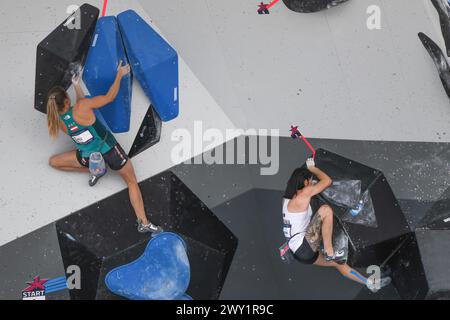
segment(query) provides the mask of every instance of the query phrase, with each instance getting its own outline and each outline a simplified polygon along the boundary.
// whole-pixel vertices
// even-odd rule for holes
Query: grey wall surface
[[[32,282],[35,277],[39,276],[43,279],[53,279],[58,277],[65,276],[65,272],[61,256],[55,226],[53,223],[5,245],[0,247],[0,300],[22,300],[21,293],[27,286],[27,282]],[[62,300],[69,298],[67,290],[58,293],[50,294],[51,299]]]
[[[289,11],[281,1],[272,8],[270,16],[256,14],[258,1],[250,0],[217,1],[213,0],[162,0],[152,1],[140,0],[141,5],[151,16],[234,123],[242,128],[277,128],[285,137],[290,124],[299,123],[308,135],[317,138],[388,141],[450,142],[450,134],[446,134],[450,120],[449,102],[433,63],[417,37],[417,32],[424,32],[442,46],[442,39],[437,14],[429,0],[353,0],[329,10],[311,14],[302,14]],[[368,18],[367,9],[373,5],[379,6],[381,15],[381,30],[368,30],[366,23]]]
[[[222,293],[221,299],[380,299],[397,299],[395,292],[392,288],[377,295],[370,294],[360,286],[345,279],[334,269],[320,268],[298,264],[284,265],[278,256],[278,248],[284,241],[281,226],[281,204],[280,200],[288,178],[296,166],[302,165],[307,156],[306,148],[297,141],[284,137],[280,141],[280,170],[276,176],[260,176],[260,165],[231,165],[181,164],[171,169],[228,227],[239,239],[239,246]],[[417,174],[415,166],[402,166],[403,162],[422,157],[416,152],[421,151],[428,156],[423,156],[420,161],[426,163],[430,154],[442,154],[442,165],[427,169],[441,171],[447,167],[446,144],[435,144],[385,143],[332,140],[312,140],[313,144],[385,171],[396,193],[409,196],[400,202],[410,224],[414,227],[423,216],[433,202],[419,200],[421,192],[409,187],[411,183],[424,183],[428,181],[428,171]],[[0,292],[0,298],[18,299],[25,281],[29,281],[36,275],[49,278],[60,276],[64,274],[53,224],[22,237],[0,248],[0,255],[4,272],[0,275],[0,283],[5,283]],[[436,192],[440,187],[431,184],[423,187],[434,188]],[[445,176],[440,183],[447,184],[449,178]],[[394,175],[398,170],[402,170],[403,175]],[[241,137],[236,140],[246,139]]]

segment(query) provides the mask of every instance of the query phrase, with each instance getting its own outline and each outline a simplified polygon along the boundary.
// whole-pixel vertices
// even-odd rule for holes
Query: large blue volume
[[[162,121],[167,122],[177,117],[179,113],[179,84],[178,55],[175,50],[134,11],[128,10],[118,15],[118,20],[127,54],[131,64],[134,75],[153,104]]]
[[[98,20],[91,47],[89,51],[83,75],[83,79],[91,95],[94,96],[105,95],[113,84],[116,77],[119,62],[128,63],[116,17],[103,17]],[[111,103],[99,110],[113,133],[123,133],[128,132],[130,128],[131,110],[132,84],[132,77],[130,75],[123,78],[117,98]]]
[[[176,234],[167,232],[158,235],[149,242],[142,256],[134,262],[117,268],[108,273],[105,279],[105,283],[109,290],[115,294],[131,300],[192,300],[186,293],[190,282],[190,266],[186,250],[186,245],[182,238]]]

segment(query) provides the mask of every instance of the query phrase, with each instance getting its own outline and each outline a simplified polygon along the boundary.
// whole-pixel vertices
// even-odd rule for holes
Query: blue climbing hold
[[[119,62],[128,63],[116,17],[104,17],[99,19],[96,28],[91,46],[88,55],[83,75],[83,79],[91,95],[94,96],[104,95],[108,92],[116,77]],[[102,115],[112,132],[117,133],[123,133],[128,132],[130,128],[131,110],[132,86],[132,76],[130,75],[122,79],[119,92],[116,99],[110,104],[100,109]]]
[[[108,273],[105,279],[106,286],[113,293],[131,300],[190,300],[191,298],[185,294],[190,282],[190,267],[188,257],[186,251],[186,245],[182,238],[176,234],[166,232],[158,235],[151,239],[141,257],[132,263],[117,268]]]
[[[126,50],[134,75],[153,104],[162,121],[166,122],[172,120],[178,116],[179,112],[179,87],[178,56],[177,52],[133,10],[128,10],[118,15],[118,21]]]

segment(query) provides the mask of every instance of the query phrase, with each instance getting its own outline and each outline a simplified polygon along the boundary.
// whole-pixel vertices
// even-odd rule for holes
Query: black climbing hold
[[[437,44],[424,34],[420,32],[418,35],[423,45],[426,49],[433,60],[434,64],[435,64],[439,74],[441,81],[448,96],[450,99],[450,68],[446,59],[442,51]]]
[[[438,13],[442,32],[445,43],[446,46],[447,56],[450,57],[450,6],[447,0],[431,0],[431,1]]]
[[[323,150],[318,150],[315,159],[317,166],[326,172],[334,180],[361,180],[361,195],[368,191],[371,198],[377,226],[375,228],[368,225],[357,224],[352,222],[350,210],[330,203],[334,210],[336,216],[342,225],[349,238],[349,264],[356,267],[366,267],[370,265],[380,265],[396,248],[404,235],[411,232],[404,215],[392,190],[382,172],[336,154]]]
[[[129,157],[132,158],[148,149],[158,143],[159,143],[161,136],[162,122],[159,116],[154,109],[151,104],[146,115],[143,120],[137,135],[135,139],[131,149],[129,153]]]
[[[291,10],[297,12],[304,13],[308,13],[317,12],[322,10],[327,9],[340,4],[349,0],[283,0],[284,4]]]
[[[186,185],[171,172],[165,172],[140,183],[146,209],[152,222],[161,226],[167,231],[177,233],[186,241],[188,255],[191,267],[191,281],[187,294],[196,299],[206,300],[219,298],[220,293],[237,247],[237,239],[227,228]],[[58,221],[56,225],[64,266],[79,265],[82,271],[81,290],[70,290],[71,299],[120,299],[107,290],[104,280],[106,274],[114,268],[136,260],[143,252],[151,235],[137,233],[134,211],[129,201],[128,190],[124,190],[112,196]]]
[[[35,91],[35,109],[41,112],[46,113],[47,96],[52,87],[59,85],[66,89],[70,88],[72,75],[84,64],[91,42],[95,27],[99,14],[99,9],[88,4],[84,4],[43,40],[39,44],[37,48]]]

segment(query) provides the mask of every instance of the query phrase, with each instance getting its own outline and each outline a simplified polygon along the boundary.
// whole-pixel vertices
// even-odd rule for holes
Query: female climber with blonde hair
[[[50,166],[61,171],[89,172],[90,154],[100,152],[111,170],[118,172],[128,186],[130,200],[138,220],[138,232],[160,233],[162,229],[148,221],[145,210],[142,196],[131,161],[113,135],[96,117],[94,110],[101,108],[113,102],[118,94],[122,78],[130,74],[130,65],[122,66],[122,62],[120,62],[115,80],[106,95],[90,98],[86,98],[81,87],[79,76],[74,77],[72,81],[76,92],[76,104],[72,107],[70,97],[64,89],[58,86],[51,89],[48,96],[47,111],[48,129],[51,137],[56,138],[61,130],[70,136],[76,145],[76,150],[53,156],[49,160]],[[89,186],[94,186],[102,176],[92,176],[89,182]]]

